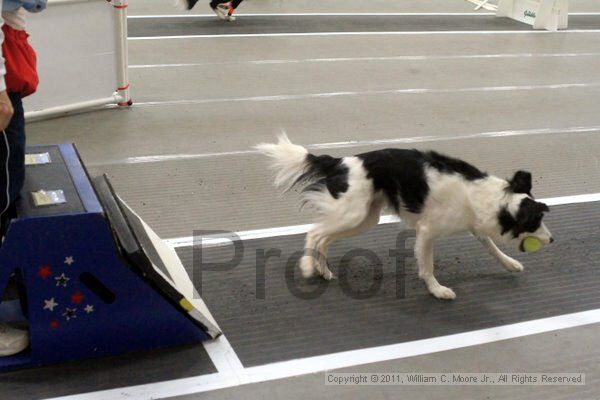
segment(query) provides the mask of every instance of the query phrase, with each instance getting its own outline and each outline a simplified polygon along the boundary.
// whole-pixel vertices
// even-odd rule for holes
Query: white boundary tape
[[[600,53],[592,52],[584,53],[523,53],[489,54],[455,55],[430,56],[426,55],[389,56],[371,57],[346,57],[324,58],[296,59],[292,59],[288,60],[284,59],[258,60],[242,61],[220,62],[192,63],[152,64],[129,65],[129,69],[173,68],[236,65],[271,65],[313,63],[355,62],[392,61],[421,61],[444,60],[504,59],[521,58],[551,58],[592,57],[599,57]]]
[[[393,16],[494,16],[494,13],[463,13],[459,12],[453,13],[405,13],[399,12],[395,13],[390,13],[236,13],[236,16],[245,17],[310,17],[333,16],[339,16],[343,17],[350,16],[363,16],[367,17],[372,16],[380,16],[384,17]],[[161,14],[159,15],[141,15],[129,16],[130,19],[153,19],[176,18],[206,18],[215,19],[215,14],[175,14],[171,15],[167,14]]]
[[[539,128],[519,130],[494,131],[490,132],[480,132],[465,134],[441,136],[431,135],[409,137],[393,139],[345,141],[341,142],[335,142],[306,145],[305,147],[311,150],[320,149],[353,148],[353,147],[370,146],[398,145],[431,142],[434,141],[448,141],[486,138],[552,134],[585,133],[597,132],[600,131],[600,126],[585,126],[581,127],[555,128]],[[239,150],[237,151],[207,153],[158,155],[131,157],[124,160],[113,161],[104,164],[96,163],[90,163],[89,166],[95,166],[109,164],[121,163],[130,164],[177,161],[229,156],[259,154],[256,150]]]
[[[586,29],[574,30],[562,30],[558,32],[543,30],[502,30],[468,31],[373,31],[351,32],[317,32],[295,33],[276,33],[254,34],[216,34],[194,35],[157,36],[147,37],[130,37],[127,39],[131,41],[154,40],[198,39],[213,38],[245,38],[268,37],[299,37],[322,36],[384,36],[407,35],[494,35],[517,34],[547,34],[554,35],[569,34],[596,33],[600,32],[600,29]]]
[[[319,93],[288,94],[257,96],[225,98],[215,98],[195,99],[173,100],[142,102],[135,103],[132,107],[137,108],[145,107],[190,105],[205,104],[231,103],[236,102],[270,102],[315,99],[325,99],[341,97],[363,96],[396,95],[434,94],[459,93],[499,92],[518,91],[549,90],[560,90],[577,88],[600,87],[600,82],[592,82],[588,83],[572,83],[529,85],[489,86],[450,88],[407,88],[378,90],[356,91],[323,92]]]
[[[217,237],[206,237],[202,238],[202,247],[205,248],[222,246],[230,244],[234,240],[240,240],[242,241],[302,234],[306,233],[314,226],[311,224],[298,225],[261,229],[236,232],[226,237],[221,236]],[[600,193],[587,194],[547,198],[539,200],[550,206],[576,204],[600,201]],[[167,244],[173,248],[191,247],[195,244],[193,236],[168,239],[166,239]],[[398,216],[390,215],[385,215],[380,218],[379,225],[395,223],[399,222]]]
[[[270,364],[246,369],[250,382],[258,382],[349,367],[422,355],[489,343],[557,330],[598,323],[600,322],[600,309],[523,322],[492,328],[397,344],[357,350]]]
[[[385,17],[392,16],[489,16],[495,16],[495,13],[490,13],[482,12],[478,13],[468,12],[431,12],[419,13],[401,12],[379,13],[337,13],[334,12],[330,13],[235,13],[241,17],[302,17],[337,16],[381,16]],[[175,14],[171,15],[165,14],[158,14],[156,15],[131,15],[127,17],[130,19],[144,19],[167,18],[215,18],[215,14]],[[594,12],[573,12],[568,15],[585,16],[591,16],[600,15],[600,13]]]

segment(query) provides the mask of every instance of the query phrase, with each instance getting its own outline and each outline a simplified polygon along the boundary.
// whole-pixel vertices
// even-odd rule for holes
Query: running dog
[[[288,190],[295,187],[302,188],[302,203],[311,206],[318,212],[318,221],[306,236],[305,254],[300,261],[301,274],[305,277],[312,276],[317,271],[325,280],[334,278],[326,260],[328,248],[336,239],[357,235],[377,225],[383,208],[387,206],[416,232],[415,252],[420,276],[432,295],[440,299],[454,299],[456,295],[453,290],[440,284],[434,276],[433,244],[436,238],[469,230],[508,271],[518,272],[523,270],[522,264],[502,252],[495,243],[515,243],[524,252],[523,241],[529,236],[535,236],[544,246],[554,241],[552,235],[542,221],[545,212],[550,211],[546,204],[535,201],[531,195],[532,177],[528,171],[517,171],[510,181],[489,175],[466,162],[431,151],[425,152],[412,149],[384,149],[341,158],[324,155],[318,156],[311,154],[303,147],[292,143],[286,135],[280,135],[276,144],[259,144],[255,148],[270,158],[270,166],[275,172],[274,184]]]

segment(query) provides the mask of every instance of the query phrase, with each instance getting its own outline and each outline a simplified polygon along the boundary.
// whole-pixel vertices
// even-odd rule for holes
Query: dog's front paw
[[[335,277],[331,270],[329,269],[328,262],[326,261],[317,261],[319,262],[315,262],[315,267],[318,272],[324,279],[329,281],[335,279]]]
[[[512,258],[502,264],[504,266],[506,270],[513,272],[522,272],[524,268],[522,264],[518,261]]]
[[[335,279],[335,275],[328,269],[322,273],[322,276],[324,279],[329,281]]]
[[[315,272],[315,269],[314,258],[310,256],[303,256],[301,259],[300,264],[300,268],[301,274],[303,278],[309,278],[313,276]]]
[[[451,289],[447,287],[439,285],[439,286],[430,289],[430,293],[434,296],[439,299],[449,300],[453,300],[457,297],[456,296],[455,292]]]

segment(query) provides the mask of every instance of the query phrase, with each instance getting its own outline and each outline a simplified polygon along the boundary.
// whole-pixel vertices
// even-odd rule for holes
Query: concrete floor
[[[521,399],[598,399],[600,368],[597,361],[600,356],[596,338],[600,325],[592,325],[578,329],[565,330],[456,350],[344,369],[338,372],[352,373],[427,372],[470,371],[486,372],[509,371],[578,371],[584,363],[592,367],[586,370],[586,387],[542,387],[438,386],[348,386],[338,387],[325,385],[325,372],[283,380],[260,383],[195,395],[172,397],[173,400],[194,400],[207,399],[216,400],[285,398],[290,400],[313,399],[343,400],[350,399],[392,399],[401,398],[439,400],[483,399],[488,400]],[[554,367],[541,367],[544,363]]]
[[[28,124],[28,141],[32,144],[75,142],[92,173],[109,173],[118,191],[164,239],[191,235],[194,229],[228,229],[236,231],[308,223],[311,215],[297,213],[293,196],[280,197],[271,186],[262,159],[249,152],[252,145],[271,139],[283,129],[296,142],[307,145],[360,140],[349,148],[320,148],[319,153],[348,154],[384,146],[373,141],[417,138],[413,142],[388,145],[438,149],[469,160],[494,174],[506,176],[518,168],[530,168],[536,179],[535,194],[543,198],[599,192],[600,112],[600,33],[512,34],[438,34],[424,35],[203,38],[129,41],[134,108],[93,111],[58,119]],[[322,385],[323,375],[319,374],[207,393],[187,398],[306,398],[306,387],[313,388],[310,398],[388,398],[403,394],[411,398],[597,398],[600,390],[597,349],[600,345],[599,324],[513,340],[356,368],[351,371],[438,371],[456,368],[463,371],[543,371],[553,362],[551,370],[585,370],[589,384],[575,393],[569,388],[543,388],[525,391],[520,388],[386,388],[382,387],[336,388]],[[473,5],[461,0],[410,1],[248,0],[239,9],[240,21],[245,13],[349,13],[382,12],[437,13],[472,12]],[[165,0],[130,0],[130,15],[184,14]],[[600,3],[594,0],[571,0],[571,12],[600,13]],[[490,138],[486,133],[516,131],[520,136]],[[191,14],[205,14],[209,11],[201,1]]]
[[[116,187],[164,237],[189,236],[194,229],[219,227],[237,231],[306,222],[307,217],[297,213],[293,197],[281,201],[263,172],[264,161],[252,155],[227,155],[231,152],[247,152],[258,142],[271,140],[282,130],[300,144],[365,141],[365,147],[345,149],[344,154],[375,148],[369,141],[418,137],[453,138],[463,135],[476,135],[472,139],[416,143],[411,146],[441,149],[465,158],[498,175],[509,175],[516,167],[529,167],[540,182],[535,190],[539,197],[578,194],[589,190],[587,177],[574,173],[573,169],[589,165],[591,174],[597,173],[594,146],[598,139],[592,131],[583,142],[560,137],[563,129],[600,126],[600,114],[596,103],[588,100],[600,94],[599,61],[600,36],[592,32],[573,35],[497,35],[492,43],[486,35],[441,35],[406,37],[390,36],[383,43],[379,37],[282,37],[191,39],[130,42],[131,64],[137,66],[172,64],[192,64],[187,66],[131,68],[131,77],[136,105],[130,109],[95,112],[30,125],[30,137],[37,143],[74,141],[94,173],[105,172],[114,177]],[[547,145],[529,152],[539,138],[494,138],[492,148],[480,133],[541,129],[553,131],[540,139]],[[557,148],[577,154],[578,166],[565,157],[558,166],[553,157]],[[169,197],[151,195],[166,182],[179,186]],[[563,186],[540,178],[564,173]],[[130,165],[157,156],[167,161]],[[262,60],[294,60],[287,63],[256,63]],[[318,97],[318,93],[351,93],[332,97]],[[556,167],[550,174],[542,160]],[[411,89],[426,89],[426,93],[411,93]],[[500,157],[490,158],[489,151],[497,151]],[[151,179],[138,180],[139,173]],[[379,93],[398,89],[399,93]],[[220,207],[225,197],[228,207]],[[504,162],[507,155],[515,162]]]

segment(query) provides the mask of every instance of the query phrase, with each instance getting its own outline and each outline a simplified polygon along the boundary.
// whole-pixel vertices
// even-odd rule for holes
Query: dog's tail
[[[297,186],[301,186],[303,203],[317,203],[315,196],[329,194],[326,187],[327,179],[336,174],[339,170],[342,159],[325,155],[317,156],[310,154],[306,148],[292,143],[284,133],[278,136],[277,144],[260,144],[254,147],[270,159],[270,167],[275,173],[274,183],[278,187],[283,187],[287,191]],[[320,208],[324,208],[316,204]]]
[[[259,144],[254,148],[269,158],[269,168],[275,172],[274,184],[278,187],[283,187],[286,191],[295,186],[299,182],[310,167],[309,158],[310,155],[307,149],[299,145],[296,145],[291,142],[285,133],[278,136],[278,141],[276,144],[264,143]]]

